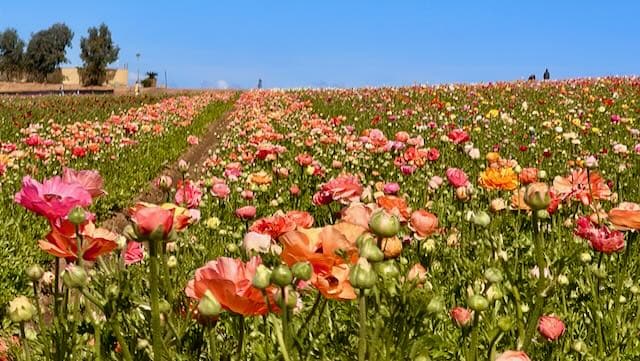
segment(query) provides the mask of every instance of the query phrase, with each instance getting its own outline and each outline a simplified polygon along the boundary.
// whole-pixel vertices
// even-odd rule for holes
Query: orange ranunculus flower
[[[249,229],[251,231],[271,236],[274,240],[287,232],[295,230],[298,225],[294,219],[286,216],[277,212],[277,213],[269,217],[261,218],[252,223]]]
[[[51,232],[47,235],[45,240],[40,240],[39,245],[42,250],[56,257],[64,258],[69,262],[75,262],[78,257],[78,253],[77,240],[75,230],[75,226],[65,220],[60,227],[52,227]],[[117,248],[117,241],[118,235],[103,228],[96,228],[92,221],[80,226],[80,233],[83,239],[82,252],[82,260],[93,262],[102,255],[110,252]]]
[[[270,184],[272,181],[273,177],[265,172],[266,171],[260,171],[255,173],[254,173],[249,176],[249,182],[259,185],[263,185]]]
[[[188,297],[199,300],[209,291],[224,309],[245,316],[265,315],[269,310],[265,298],[261,290],[256,288],[252,284],[252,280],[261,261],[260,257],[254,256],[246,264],[238,259],[222,257],[209,262],[203,267],[196,270],[194,278],[188,282],[185,292]]]
[[[402,240],[396,236],[392,237],[386,238],[381,239],[381,250],[383,251],[385,259],[390,259],[398,257],[402,253],[403,247]]]
[[[536,168],[524,168],[519,175],[518,178],[521,184],[525,185],[539,181],[538,180],[538,169]]]
[[[358,225],[368,230],[368,224],[372,214],[372,208],[362,203],[355,202],[342,209],[341,214],[341,220],[354,224]]]
[[[285,216],[294,222],[298,227],[305,228],[309,228],[313,225],[314,221],[313,216],[309,213],[305,211],[292,210],[286,213]]]
[[[389,213],[397,216],[402,222],[407,221],[410,217],[411,212],[405,200],[399,197],[387,195],[379,197],[376,201],[379,207],[383,208]]]
[[[438,221],[437,217],[433,214],[425,210],[415,210],[411,215],[410,221],[409,228],[415,232],[416,238],[423,239],[428,236],[432,234],[437,230],[438,226]]]
[[[526,192],[526,187],[522,187],[515,192],[514,193],[511,198],[511,208],[515,210],[528,211],[532,210],[531,209],[525,202],[524,200]]]
[[[563,200],[568,199],[573,199],[581,201],[585,205],[589,205],[594,200],[608,200],[611,196],[611,192],[605,181],[600,174],[594,171],[590,172],[590,177],[587,176],[587,170],[582,169],[574,171],[567,177],[555,176],[553,183],[553,190],[557,197]]]
[[[290,266],[298,262],[305,261],[309,262],[313,269],[313,275],[310,281],[326,298],[337,299],[352,299],[356,297],[348,280],[349,269],[347,264],[354,264],[358,258],[358,251],[354,243],[351,243],[340,230],[332,225],[320,228],[300,229],[286,233],[279,238],[283,248],[280,256],[283,261]]]
[[[350,244],[355,244],[357,240],[360,236],[369,230],[360,225],[349,222],[343,221],[339,221],[332,226],[344,235],[344,236]]]
[[[505,167],[501,168],[489,168],[480,173],[479,185],[486,189],[501,190],[513,190],[517,188],[518,182],[517,175],[511,167]]]
[[[632,202],[622,202],[616,207],[610,210],[608,214],[608,218],[616,229],[625,231],[632,230],[640,230],[640,205]]]

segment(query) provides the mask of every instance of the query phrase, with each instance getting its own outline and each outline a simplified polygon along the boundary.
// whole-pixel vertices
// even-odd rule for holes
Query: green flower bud
[[[63,272],[62,277],[63,281],[66,286],[73,289],[77,288],[81,288],[87,285],[88,281],[88,276],[86,272],[82,267],[75,265],[71,265]]]
[[[360,256],[365,258],[371,262],[381,262],[384,258],[384,253],[378,247],[374,242],[367,241],[363,243],[360,249]]]
[[[433,252],[436,248],[436,242],[434,239],[430,238],[429,238],[422,243],[421,247],[423,251],[427,254],[429,254]]]
[[[480,212],[474,214],[472,221],[474,224],[482,227],[486,227],[490,224],[491,220],[490,216],[485,212],[484,211],[480,211]]]
[[[256,272],[253,277],[252,282],[253,286],[259,289],[266,289],[270,285],[271,281],[270,282],[271,276],[271,270],[261,263],[256,269]]]
[[[573,351],[582,355],[585,355],[588,351],[588,347],[585,342],[581,340],[576,340],[578,341],[573,342],[571,346],[571,348]]]
[[[9,304],[8,311],[9,316],[12,322],[19,323],[28,321],[32,319],[36,311],[36,309],[27,297],[23,296],[19,296],[11,300]]]
[[[488,301],[484,296],[477,294],[472,296],[468,298],[468,304],[471,309],[475,311],[482,311],[486,310],[489,306],[489,302]]]
[[[378,274],[385,279],[395,279],[399,276],[400,272],[397,266],[393,260],[388,261],[375,263],[374,268],[377,274]]]
[[[159,312],[163,314],[164,314],[168,313],[171,309],[169,302],[164,299],[160,299],[162,300],[159,300]]]
[[[536,182],[528,185],[525,191],[524,198],[525,203],[534,211],[545,209],[550,205],[551,199],[548,185],[540,182]]]
[[[354,288],[361,289],[366,289],[370,288],[374,286],[377,280],[377,275],[372,268],[370,263],[366,259],[361,257],[358,261],[356,265],[352,267],[349,276],[349,280],[351,284]]]
[[[587,263],[591,262],[592,258],[590,254],[587,252],[582,252],[579,257],[581,262],[586,263]]]
[[[221,305],[209,290],[207,290],[204,295],[200,300],[197,307],[199,314],[206,317],[216,317],[221,313],[222,309]]]
[[[146,349],[150,347],[150,342],[146,339],[139,339],[137,340],[136,349],[138,350],[142,350]]]
[[[166,266],[170,269],[172,269],[176,267],[177,265],[177,259],[176,257],[172,255],[167,259]]]
[[[68,216],[68,220],[73,224],[77,226],[78,226],[85,222],[86,220],[86,212],[83,208],[79,207],[75,207],[69,212]]]
[[[297,262],[292,266],[291,270],[294,277],[299,280],[307,281],[311,278],[313,271],[311,264],[308,262]]]
[[[26,271],[27,275],[31,281],[35,282],[39,281],[42,277],[44,273],[44,270],[38,265],[32,265]]]
[[[569,280],[567,276],[562,274],[557,277],[558,284],[564,286],[569,284]]]
[[[549,219],[550,217],[550,216],[549,212],[545,209],[541,209],[536,211],[538,219]]]
[[[503,298],[504,295],[501,288],[496,284],[491,284],[487,289],[486,293],[488,298],[490,302],[494,302]]]
[[[237,253],[239,249],[239,248],[236,244],[232,243],[228,243],[226,246],[226,248],[227,252],[232,253]]]
[[[378,211],[372,215],[369,222],[369,227],[377,236],[385,238],[393,237],[399,232],[400,228],[400,223],[397,217],[393,215],[390,215],[383,211]]]
[[[281,287],[291,284],[293,277],[292,273],[288,266],[283,264],[279,264],[281,265],[276,266],[271,273],[271,281],[275,284]]]
[[[438,296],[436,296],[431,299],[427,305],[426,309],[428,314],[433,315],[440,313],[444,310],[444,303],[442,299]]]
[[[134,227],[130,224],[129,223],[123,230],[123,236],[130,240],[136,240],[137,242],[138,238],[137,234],[135,231]]]
[[[110,299],[116,299],[119,295],[119,287],[113,283],[106,288],[106,297]]]
[[[485,278],[491,283],[500,283],[503,279],[502,271],[496,268],[492,267],[487,269],[486,269],[484,273]]]
[[[508,316],[503,316],[505,317],[500,317],[497,322],[498,326],[502,332],[508,332],[513,328],[514,322],[512,318]]]

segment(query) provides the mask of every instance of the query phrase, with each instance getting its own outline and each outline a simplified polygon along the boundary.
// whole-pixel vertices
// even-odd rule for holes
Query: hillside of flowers
[[[190,360],[468,360],[516,361],[539,360],[634,360],[640,358],[640,289],[637,233],[640,229],[640,78],[601,78],[557,81],[338,90],[246,91],[234,103],[227,130],[202,164],[178,163],[178,177],[160,176],[155,183],[167,203],[130,203],[126,210],[130,224],[120,231],[100,227],[105,180],[114,176],[100,168],[112,153],[105,149],[129,147],[138,134],[155,134],[154,112],[169,109],[162,120],[187,111],[176,98],[142,112],[132,111],[92,125],[26,126],[23,143],[7,153],[19,152],[5,178],[33,163],[49,172],[33,173],[11,190],[12,213],[43,224],[31,238],[19,236],[22,243],[49,258],[48,264],[23,262],[21,271],[32,284],[8,303],[1,344],[7,359]],[[100,133],[101,126],[111,129],[110,145],[91,153],[86,129]],[[74,159],[77,145],[101,161],[90,162]],[[182,116],[161,124],[164,130],[181,124]],[[83,134],[67,145],[68,134]],[[133,173],[121,165],[121,176]]]

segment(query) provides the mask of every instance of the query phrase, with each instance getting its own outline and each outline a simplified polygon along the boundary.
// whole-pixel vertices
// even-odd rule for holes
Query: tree
[[[46,80],[47,75],[56,70],[60,64],[68,61],[66,57],[66,48],[71,46],[71,42],[74,35],[68,26],[63,23],[56,23],[49,28],[33,34],[29,42],[25,56],[25,65],[28,72],[32,79],[42,82]]]
[[[80,42],[81,52],[80,56],[84,63],[83,74],[83,81],[85,85],[101,85],[105,80],[107,66],[118,59],[119,49],[113,42],[109,28],[104,23],[98,28],[94,27],[88,28],[88,38],[83,37]]]
[[[3,73],[9,81],[18,77],[23,68],[24,50],[25,42],[21,39],[20,39],[16,30],[12,28],[8,28],[4,32],[0,32],[0,73]]]
[[[141,83],[142,83],[143,87],[147,88],[148,87],[156,87],[157,83],[157,79],[158,73],[156,72],[151,71],[146,73],[147,77],[148,78],[143,79]]]

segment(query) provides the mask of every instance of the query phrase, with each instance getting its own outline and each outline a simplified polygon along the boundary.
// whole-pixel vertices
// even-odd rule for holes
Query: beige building
[[[55,83],[61,83],[70,86],[82,86],[81,77],[79,69],[76,67],[64,67],[49,75],[48,81]],[[128,69],[124,68],[118,69],[107,69],[107,79],[104,86],[110,86],[115,88],[126,87],[128,86]]]

